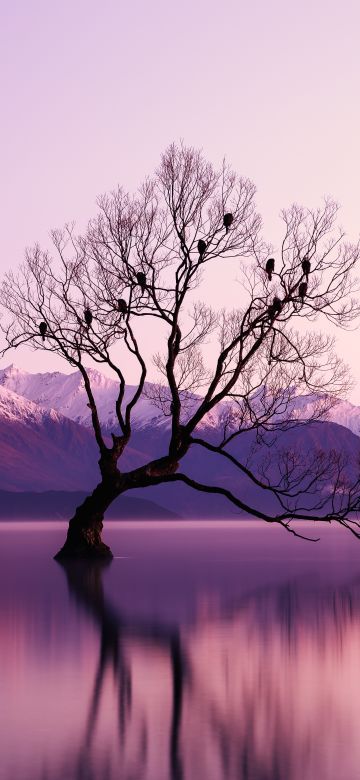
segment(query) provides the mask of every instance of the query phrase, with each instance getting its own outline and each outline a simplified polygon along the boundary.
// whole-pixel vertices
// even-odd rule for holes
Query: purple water
[[[282,530],[248,522],[150,523],[108,523],[106,537],[116,557],[107,568],[74,566],[66,570],[51,559],[64,538],[65,526],[60,523],[4,523],[0,525],[0,780],[279,780],[356,780],[360,763],[360,706],[360,544],[350,534],[332,527],[321,529],[321,542],[314,544],[295,539]]]

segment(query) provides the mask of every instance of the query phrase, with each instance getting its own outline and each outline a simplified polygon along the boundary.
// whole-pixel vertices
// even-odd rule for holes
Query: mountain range
[[[0,385],[15,394],[35,403],[43,409],[56,411],[84,427],[91,427],[91,415],[88,405],[88,399],[80,372],[76,371],[70,374],[65,374],[60,372],[38,373],[30,373],[19,369],[11,365],[0,371]],[[95,369],[87,369],[96,403],[101,424],[104,432],[114,431],[118,426],[115,409],[115,403],[118,393],[119,386],[117,381],[109,378]],[[147,397],[145,392],[134,408],[132,417],[133,427],[137,430],[150,427],[170,427],[169,417],[165,417]],[[207,415],[204,421],[204,427],[217,427],[222,408]],[[136,390],[135,386],[128,385],[125,392],[125,405],[130,399]],[[194,395],[193,400],[197,404],[198,397]],[[152,387],[146,383],[145,390]]]
[[[66,374],[60,372],[36,373],[25,372],[12,365],[0,370],[0,491],[7,491],[3,506],[10,506],[8,492],[46,493],[56,509],[60,499],[53,491],[71,492],[88,491],[94,487],[99,477],[97,462],[98,453],[91,428],[90,410],[81,375],[77,372]],[[278,450],[298,448],[307,458],[310,452],[340,450],[354,463],[360,455],[360,408],[342,399],[329,411],[327,421],[314,422],[283,432],[277,442]],[[177,483],[131,492],[132,501],[152,501],[155,507],[125,505],[124,499],[119,499],[119,514],[129,516],[153,515],[158,505],[159,517],[163,511],[186,517],[217,515],[234,516],[234,510],[223,497],[199,493]],[[273,498],[265,491],[260,491],[247,477],[221,458],[194,446],[184,460],[181,469],[200,481],[225,486],[258,508],[273,508]],[[146,397],[141,398],[134,411],[133,437],[122,461],[122,469],[127,470],[165,452],[169,436],[170,422]],[[118,384],[94,369],[89,369],[94,394],[105,436],[117,427],[114,408]],[[251,432],[242,434],[232,446],[232,452],[244,462],[254,455],[255,435]],[[221,408],[207,417],[202,426],[210,438],[216,437],[222,413]],[[316,396],[300,396],[293,401],[298,414],[307,416],[316,402]],[[129,387],[126,392],[130,398],[135,388]],[[262,457],[262,450],[258,449],[255,460]]]
[[[91,428],[91,416],[83,381],[78,370],[68,374],[60,372],[32,373],[21,370],[12,364],[0,371],[0,386],[33,403],[44,410],[56,412],[87,428]],[[118,382],[91,368],[88,371],[97,405],[100,420],[104,430],[109,432],[117,427],[115,408],[115,402],[118,392]],[[151,427],[169,427],[170,423],[146,396],[142,396],[133,411],[133,425],[136,430]],[[347,428],[360,437],[360,407],[345,400],[339,400],[328,412],[326,416],[327,421],[334,422]],[[296,396],[292,403],[300,416],[308,416],[319,398],[315,395]],[[221,405],[206,417],[203,424],[207,428],[217,428],[223,407]],[[129,385],[126,390],[125,403],[133,394],[136,388]]]

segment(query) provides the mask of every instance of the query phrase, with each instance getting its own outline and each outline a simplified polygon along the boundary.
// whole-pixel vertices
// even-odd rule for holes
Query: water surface
[[[320,543],[313,544],[292,538],[284,530],[250,522],[170,523],[150,522],[107,524],[107,538],[116,557],[109,567],[74,566],[64,569],[50,557],[62,543],[66,527],[60,523],[1,523],[0,530],[0,780],[247,780],[354,780],[359,777],[360,753],[360,545],[350,534],[335,528],[322,529]]]

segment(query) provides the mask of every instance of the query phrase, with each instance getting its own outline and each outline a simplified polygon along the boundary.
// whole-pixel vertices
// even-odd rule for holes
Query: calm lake
[[[315,544],[295,539],[283,530],[252,522],[151,522],[108,523],[106,537],[116,557],[107,568],[76,565],[66,569],[51,559],[64,539],[66,525],[61,523],[1,523],[0,528],[0,780],[354,780],[360,776],[360,543],[347,532],[332,527],[321,529],[321,541]]]

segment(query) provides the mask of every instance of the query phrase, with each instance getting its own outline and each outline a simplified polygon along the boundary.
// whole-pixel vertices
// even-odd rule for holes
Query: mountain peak
[[[53,408],[45,409],[40,406],[36,403],[17,394],[3,385],[0,385],[0,416],[1,418],[33,425],[41,423],[46,419],[54,421],[60,421],[63,416]]]
[[[91,415],[88,405],[88,401],[81,372],[77,371],[67,374],[59,372],[37,373],[28,373],[12,365],[0,370],[0,385],[47,410],[54,409],[62,415],[87,427],[91,426]],[[102,425],[105,431],[117,429],[118,425],[115,408],[116,399],[118,394],[118,382],[114,379],[107,377],[95,368],[87,368]],[[136,408],[134,415],[134,424],[142,427],[164,419],[148,399],[142,398]],[[126,388],[126,398],[132,397],[135,390],[131,385]]]
[[[92,423],[87,397],[81,373],[77,370],[67,374],[59,372],[31,373],[18,368],[13,363],[0,371],[0,386],[48,411],[53,411],[87,427],[91,427]],[[115,407],[118,390],[118,381],[105,375],[95,368],[87,368],[104,433],[117,430],[118,426]],[[134,429],[153,427],[169,428],[170,418],[163,415],[148,398],[142,396],[134,409],[133,416]],[[358,436],[360,435],[360,408],[344,400],[340,400],[327,413],[324,419],[337,423],[349,429]],[[310,417],[322,397],[311,395],[298,396],[294,394],[291,403],[294,415],[301,417]],[[219,428],[222,415],[230,402],[226,402],[207,416],[200,427],[211,428]],[[126,386],[125,403],[132,397],[136,387]],[[198,399],[194,395],[195,406]]]
[[[1,380],[1,375],[12,376],[23,375],[29,373],[18,368],[15,364],[11,363],[3,369],[0,370],[0,382]]]

